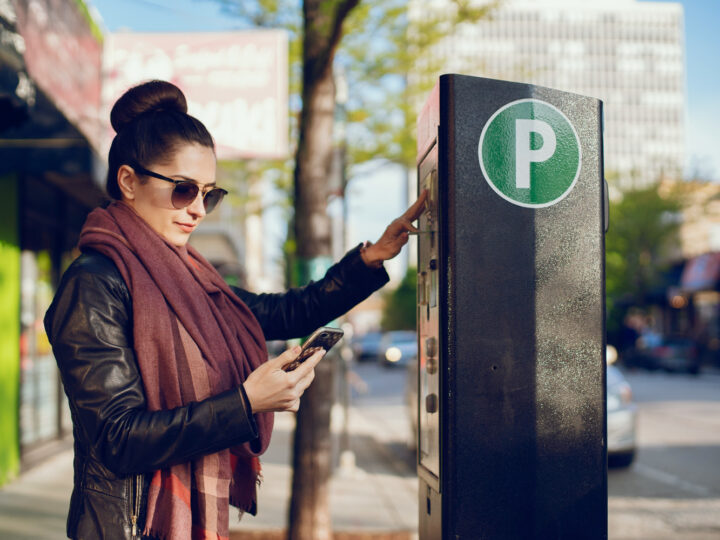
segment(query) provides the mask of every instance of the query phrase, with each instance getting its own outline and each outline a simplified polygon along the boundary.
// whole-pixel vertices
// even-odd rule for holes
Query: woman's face
[[[123,196],[123,200],[134,208],[137,213],[157,232],[171,244],[180,247],[186,244],[192,231],[198,226],[206,214],[203,204],[203,194],[215,187],[216,161],[213,149],[195,144],[188,144],[180,148],[171,160],[165,163],[141,164],[149,170],[172,179],[194,181],[200,188],[198,195],[190,205],[180,209],[174,207],[171,201],[174,184],[167,181],[135,173],[131,167],[123,165],[118,172],[118,180]]]

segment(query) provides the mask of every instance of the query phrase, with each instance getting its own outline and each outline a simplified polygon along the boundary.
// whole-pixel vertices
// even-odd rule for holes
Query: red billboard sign
[[[99,148],[103,127],[100,121],[102,44],[91,30],[91,23],[75,2],[63,0],[14,1],[17,18],[17,28],[24,41],[24,57],[29,75],[53,102],[60,112],[81,131],[95,147]]]
[[[202,33],[116,33],[108,36],[105,57],[103,92],[104,114],[109,126],[109,111],[115,100],[128,88],[140,82],[151,79],[162,79],[172,82],[182,89],[188,101],[188,112],[202,121],[215,139],[218,157],[222,159],[247,158],[285,158],[288,152],[288,46],[286,33],[279,30]],[[108,127],[107,148],[112,136],[112,130]]]

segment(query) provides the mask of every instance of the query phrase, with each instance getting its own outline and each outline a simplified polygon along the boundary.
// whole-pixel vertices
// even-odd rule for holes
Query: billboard
[[[53,102],[60,112],[84,134],[96,150],[100,145],[103,128],[100,120],[102,44],[98,34],[93,32],[93,23],[85,12],[81,10],[78,3],[61,0],[34,0],[30,2],[15,1],[17,28],[24,41],[24,57],[28,74]]]
[[[107,123],[107,136],[104,147],[107,151],[114,134],[109,124],[110,109],[117,98],[131,86],[150,79],[162,79],[172,82],[182,89],[188,102],[188,112],[205,124],[215,140],[218,159],[259,158],[286,158],[288,153],[288,36],[283,30],[252,30],[248,31],[200,33],[113,33],[106,41],[103,89],[104,118]]]

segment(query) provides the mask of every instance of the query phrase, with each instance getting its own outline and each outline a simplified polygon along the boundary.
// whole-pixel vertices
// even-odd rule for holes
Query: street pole
[[[347,114],[346,107],[348,96],[348,85],[343,66],[338,66],[335,72],[336,106],[336,123],[335,130],[337,134],[338,146],[336,150],[336,167],[339,183],[338,195],[341,199],[342,208],[339,246],[341,255],[347,250],[348,216],[347,186],[348,182],[347,173],[347,138],[346,134]],[[345,321],[342,325],[345,334],[338,357],[338,361],[340,365],[339,374],[340,379],[339,383],[341,404],[343,411],[343,422],[340,437],[340,457],[339,462],[340,474],[349,475],[354,473],[356,466],[355,454],[350,447],[349,428],[350,390],[349,379],[352,351],[350,344],[353,328],[349,322]]]

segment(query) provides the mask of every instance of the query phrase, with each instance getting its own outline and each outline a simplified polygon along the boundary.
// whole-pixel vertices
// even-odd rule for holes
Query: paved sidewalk
[[[0,537],[4,540],[53,540],[65,538],[65,523],[72,484],[72,450],[65,449],[22,475],[14,481],[0,489]]]
[[[331,481],[330,491],[332,520],[336,540],[411,540],[417,537],[417,479],[411,463],[386,443],[402,443],[405,434],[397,434],[399,441],[378,440],[373,433],[379,431],[359,409],[352,407],[349,421],[350,445],[356,456],[356,466],[338,466]],[[14,481],[0,489],[0,538],[4,540],[45,540],[65,538],[65,520],[72,484],[72,450],[63,450],[20,476]],[[236,540],[271,540],[283,538],[287,518],[291,480],[290,453],[294,414],[276,414],[276,425],[270,447],[262,460],[264,480],[259,492],[258,516],[245,516],[241,521],[231,512],[231,539]],[[333,412],[333,432],[338,435],[342,420],[342,411],[337,408]]]

